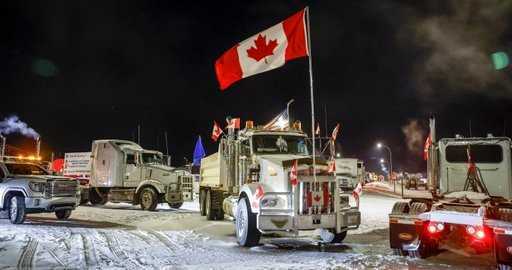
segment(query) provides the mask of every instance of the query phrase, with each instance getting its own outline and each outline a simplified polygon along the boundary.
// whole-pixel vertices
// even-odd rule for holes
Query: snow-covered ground
[[[249,249],[238,247],[235,241],[232,221],[207,221],[198,214],[197,202],[187,203],[179,210],[173,209],[161,204],[156,212],[146,212],[128,204],[109,204],[103,207],[79,207],[68,221],[56,221],[52,214],[31,215],[26,224],[14,226],[6,220],[0,220],[0,269],[28,268],[41,269],[239,269],[424,269],[454,269],[446,264],[454,262],[452,258],[436,258],[432,260],[415,260],[391,255],[387,240],[387,215],[396,199],[365,193],[361,199],[362,223],[361,228],[350,233],[344,244],[332,246],[321,247],[311,238],[262,238],[262,245]],[[456,269],[489,269],[490,262],[468,261],[464,259],[457,262]]]

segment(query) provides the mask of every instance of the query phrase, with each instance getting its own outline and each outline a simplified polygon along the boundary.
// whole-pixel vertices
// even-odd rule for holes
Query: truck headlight
[[[277,206],[279,201],[279,198],[275,197],[269,197],[271,198],[266,198],[262,199],[260,203],[261,207],[268,208],[273,208]]]
[[[45,183],[43,182],[29,182],[29,187],[32,191],[37,192],[44,192],[45,188]]]

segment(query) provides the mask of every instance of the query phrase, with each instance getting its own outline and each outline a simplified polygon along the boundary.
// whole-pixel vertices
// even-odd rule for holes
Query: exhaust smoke
[[[14,115],[15,116],[10,116],[5,118],[5,119],[0,122],[0,135],[8,135],[12,133],[19,133],[27,137],[32,138],[36,140],[39,140],[40,135],[32,128],[31,128],[24,122],[19,119],[19,117]]]
[[[406,144],[409,151],[413,153],[418,153],[422,152],[423,148],[423,144],[425,140],[425,135],[426,133],[419,123],[418,120],[414,119],[415,120],[409,120],[408,124],[403,126],[402,127],[402,131],[406,139]]]

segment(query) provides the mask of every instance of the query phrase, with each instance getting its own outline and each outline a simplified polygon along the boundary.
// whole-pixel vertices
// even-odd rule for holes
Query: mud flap
[[[390,243],[390,247],[394,249],[400,249],[406,251],[414,251],[418,249],[420,245],[420,237],[422,229],[421,225],[410,224],[394,223],[390,223],[390,237],[389,235]]]
[[[496,234],[495,237],[495,250],[496,260],[498,264],[512,265],[512,235],[504,234]]]

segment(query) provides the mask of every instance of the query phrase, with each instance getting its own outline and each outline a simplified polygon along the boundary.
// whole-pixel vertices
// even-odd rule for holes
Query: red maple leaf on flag
[[[266,57],[272,55],[274,50],[277,46],[278,45],[277,40],[278,39],[270,40],[267,44],[266,36],[261,36],[263,35],[259,34],[255,41],[254,39],[255,46],[251,46],[247,51],[248,57],[252,58],[259,62],[260,60],[265,58],[265,63],[266,61]]]

